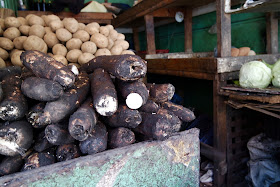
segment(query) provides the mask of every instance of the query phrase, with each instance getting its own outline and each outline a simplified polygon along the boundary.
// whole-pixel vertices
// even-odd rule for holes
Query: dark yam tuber
[[[148,99],[146,103],[147,104],[145,104],[139,108],[140,113],[141,112],[152,113],[156,113],[159,109],[160,107],[157,103],[150,99]]]
[[[135,141],[135,137],[134,132],[126,128],[120,127],[118,128],[114,128],[116,129],[109,130],[108,135],[108,147],[113,148],[123,147],[134,143]]]
[[[89,135],[89,134],[93,129],[97,122],[97,117],[95,112],[93,108],[92,99],[93,98],[88,98],[82,105],[82,106],[78,108],[78,110],[71,115],[69,121],[68,129],[71,136],[75,139],[81,141],[85,140]]]
[[[40,101],[51,101],[56,100],[63,95],[63,87],[58,83],[54,81],[42,78],[36,77],[30,77],[26,79],[22,82],[21,89],[24,95],[30,98]]]
[[[26,121],[16,121],[11,123],[3,125],[0,128],[0,154],[1,154],[8,156],[14,156],[19,154],[23,155],[27,149],[29,149],[32,143],[33,139],[33,130],[31,125]]]
[[[52,57],[42,52],[36,51],[29,51],[27,50],[21,54],[20,58],[23,63],[24,66],[31,70],[38,77],[49,79],[57,82],[63,86],[68,88],[72,86],[74,84],[75,80],[75,75],[70,71],[68,67],[52,58]]]
[[[24,160],[21,155],[17,155],[12,157],[9,156],[5,157],[0,164],[0,176],[2,176],[14,173],[20,171],[21,167],[22,168],[24,161]]]
[[[45,102],[41,102],[37,104],[32,107],[29,111],[26,118],[27,118],[27,121],[35,128],[40,128],[45,127],[45,125],[41,125],[38,123],[37,122],[39,116],[42,115],[43,112],[46,104]]]
[[[189,110],[191,109],[186,108],[181,105],[178,105],[169,101],[167,102],[165,102],[161,104],[163,108],[164,108],[172,112],[177,116],[184,122],[189,122],[194,120],[195,119],[195,115],[194,115],[193,111]]]
[[[91,87],[91,91],[93,99],[93,105],[97,113],[98,113],[103,116],[109,116],[113,115],[116,111],[118,107],[117,93],[114,85],[109,74],[103,69],[98,68],[93,72],[95,73],[90,74]]]
[[[45,136],[46,138],[51,144],[56,145],[60,145],[72,143],[74,142],[74,138],[70,135],[68,129],[64,125],[56,124],[50,124],[52,125],[48,125],[45,129]]]
[[[117,55],[103,56],[99,56],[91,60],[87,63],[82,65],[81,69],[88,72],[89,73],[93,72],[96,69],[101,68],[108,72],[117,78],[121,80],[127,81],[130,80],[137,80],[145,76],[147,71],[147,69],[146,62],[140,57],[136,55],[124,54],[126,55]]]
[[[64,144],[66,145],[62,145],[58,146],[58,147],[56,151],[56,158],[58,162],[66,161],[69,160],[80,157],[81,155],[79,148],[74,144]]]
[[[158,114],[164,117],[170,122],[172,130],[172,132],[179,132],[181,128],[182,125],[182,121],[173,113],[163,108],[161,108],[157,111],[157,115]]]
[[[47,151],[39,153],[34,153],[32,154],[27,158],[25,163],[22,169],[23,171],[30,170],[44,166],[54,164],[55,162],[55,157],[54,152],[52,149],[51,151]]]
[[[6,77],[8,74],[9,76],[14,75],[21,75],[22,71],[21,67],[17,66],[7,66],[9,67],[1,68],[0,69],[0,80],[3,80],[5,76]]]
[[[153,100],[158,103],[161,103],[166,101],[171,100],[174,95],[175,91],[175,87],[171,84],[147,84],[147,87],[149,91],[150,97]]]

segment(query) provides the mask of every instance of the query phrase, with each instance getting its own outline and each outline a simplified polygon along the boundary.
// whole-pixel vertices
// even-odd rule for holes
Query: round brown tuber
[[[102,25],[99,29],[100,34],[102,34],[107,37],[109,36],[110,31],[107,27],[103,26]]]
[[[61,55],[65,57],[67,53],[67,48],[62,44],[58,44],[54,45],[52,49],[52,53],[55,55]]]
[[[23,67],[22,61],[20,59],[20,55],[21,55],[23,51],[21,50],[17,50],[19,51],[14,52],[11,57],[11,61],[14,66],[18,66]]]
[[[20,23],[20,25],[28,25],[28,24],[27,20],[23,17],[17,17],[17,18]]]
[[[48,33],[53,33],[53,32],[50,27],[44,27],[46,35]]]
[[[84,30],[86,26],[84,23],[79,23],[78,22],[79,26],[78,30]]]
[[[109,50],[114,46],[114,42],[109,36],[108,40],[108,44],[107,49],[109,49]]]
[[[94,22],[92,23],[87,24],[84,30],[87,32],[91,35],[93,35],[95,33],[99,33],[99,27],[100,27],[98,23]]]
[[[52,15],[48,15],[45,19],[45,22],[48,27],[50,23],[50,22],[55,20],[59,20],[60,22],[60,18],[57,16],[53,14],[50,14]]]
[[[82,44],[82,41],[80,39],[76,38],[74,38],[70,39],[70,40],[66,42],[66,48],[69,50],[76,49],[80,49]]]
[[[23,49],[23,44],[24,42],[27,38],[27,36],[20,36],[18,37],[13,40],[14,46],[16,49],[21,49],[19,50]]]
[[[79,57],[82,53],[82,51],[78,49],[73,49],[71,50],[67,53],[66,57],[69,62],[73,62],[74,63],[78,62],[78,59]]]
[[[110,49],[111,54],[114,55],[120,55],[121,54],[123,50],[122,46],[118,45],[114,46]]]
[[[61,28],[64,28],[63,22],[60,20],[54,20],[50,22],[49,25],[49,26],[53,32],[54,32]]]
[[[15,47],[14,46],[13,42],[9,39],[4,37],[0,37],[0,47],[6,50],[11,50]]]
[[[63,42],[66,42],[72,38],[72,35],[67,29],[61,28],[57,30],[56,31],[56,35],[59,40]]]
[[[5,27],[7,28],[12,27],[16,27],[16,28],[20,27],[21,24],[19,20],[15,17],[6,17],[4,20]]]
[[[5,30],[6,29],[5,24],[5,20],[2,18],[0,18],[0,25],[3,30]]]
[[[63,21],[64,26],[69,32],[74,33],[78,30],[79,26],[78,21],[74,18],[64,18]]]
[[[29,36],[34,35],[40,37],[38,38],[43,38],[45,34],[45,28],[41,25],[32,25],[30,28],[29,32]]]
[[[60,62],[65,65],[68,65],[68,61],[67,60],[64,56],[60,55],[53,55],[53,57],[56,61]]]
[[[95,53],[97,49],[97,47],[95,43],[90,41],[86,41],[88,42],[84,42],[81,47],[82,52],[84,53],[88,53],[95,54]]]
[[[59,41],[56,36],[56,34],[52,32],[50,32],[44,35],[44,40],[48,47],[51,48],[55,45],[59,43]]]
[[[105,36],[99,33],[96,33],[92,35],[90,40],[95,43],[98,48],[106,48],[108,45],[108,38]]]
[[[46,53],[47,51],[47,46],[43,39],[38,37],[39,36],[31,35],[33,36],[28,36],[26,40],[25,40],[23,44],[23,48],[26,50],[36,50]]]
[[[44,26],[45,24],[44,20],[40,17],[36,15],[31,15],[28,19],[26,18],[28,22],[28,23],[30,26],[35,25],[39,25]]]
[[[125,40],[125,35],[121,33],[118,33],[117,40]]]
[[[30,26],[26,25],[23,25],[19,27],[20,32],[24,35],[27,36],[29,35]]]
[[[14,40],[15,38],[20,36],[21,34],[19,30],[17,29],[19,28],[14,27],[10,27],[8,28],[4,31],[3,36],[11,40]]]
[[[9,58],[9,54],[5,49],[1,48],[0,49],[0,58],[4,59],[2,60],[7,60]]]
[[[117,45],[122,47],[124,49],[122,50],[127,50],[129,47],[129,43],[127,41],[123,40],[116,40],[114,44],[114,46],[118,46]]]
[[[81,65],[87,63],[94,58],[96,57],[92,54],[90,53],[84,53],[80,55],[78,59],[78,63]]]
[[[135,53],[131,50],[125,50],[120,54],[124,55],[122,54],[128,54],[135,55]]]
[[[0,57],[0,68],[5,68],[6,66],[6,64],[4,60]]]
[[[111,55],[111,53],[108,49],[104,48],[105,49],[98,49],[95,54],[96,58],[98,56],[108,55]]]
[[[118,32],[115,30],[110,30],[109,36],[113,41],[117,40],[118,36]]]
[[[114,27],[111,25],[107,25],[104,27],[108,28],[109,31],[114,30]]]
[[[73,38],[78,38],[83,42],[89,41],[90,37],[90,35],[84,30],[78,30],[77,32],[73,34]]]

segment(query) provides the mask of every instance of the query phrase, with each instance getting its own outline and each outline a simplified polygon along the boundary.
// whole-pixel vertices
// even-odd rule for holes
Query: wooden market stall
[[[243,92],[230,91],[227,87],[227,80],[238,79],[239,69],[246,62],[261,59],[269,63],[273,63],[280,58],[278,51],[278,21],[271,12],[267,14],[267,54],[241,57],[231,57],[231,13],[235,13],[253,10],[249,8],[236,11],[231,10],[231,6],[240,3],[235,1],[211,0],[196,1],[186,0],[158,0],[152,1],[144,0],[132,8],[121,14],[111,22],[116,27],[132,27],[134,34],[134,41],[136,51],[140,49],[139,45],[138,32],[140,26],[145,25],[146,27],[147,52],[146,59],[148,62],[148,72],[156,74],[169,75],[207,80],[213,81],[213,96],[214,142],[213,148],[207,145],[201,144],[201,153],[210,158],[214,159],[214,181],[216,186],[221,186],[227,182],[227,186],[232,186],[238,178],[238,171],[242,167],[239,163],[244,156],[248,154],[248,150],[238,150],[239,147],[246,145],[247,141],[233,142],[246,133],[250,136],[248,131],[242,130],[241,125],[245,125],[248,120],[244,120],[242,124],[234,119],[242,114],[242,110],[233,111],[229,106],[233,106],[231,100],[233,96],[238,101],[243,94],[243,100],[255,100],[270,103],[280,103],[279,96],[268,93],[266,95],[262,94],[253,97],[244,90]],[[185,53],[156,54],[155,35],[154,27],[156,22],[165,18],[174,17],[177,11],[184,12],[185,46]],[[201,14],[216,10],[217,30],[217,46],[218,56],[214,58],[213,53],[192,53],[192,18],[194,9],[196,11],[200,10]],[[264,9],[254,6],[254,11],[262,11],[269,12],[275,5],[279,6],[279,2],[273,1],[272,6],[268,6]],[[256,110],[268,114],[267,110]],[[252,106],[245,105],[246,107],[255,110]],[[267,98],[262,100],[259,98]]]

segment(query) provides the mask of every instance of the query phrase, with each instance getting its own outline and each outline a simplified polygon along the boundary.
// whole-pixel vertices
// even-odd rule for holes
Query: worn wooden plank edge
[[[250,61],[257,60],[263,60],[267,63],[272,64],[276,62],[280,57],[280,54],[265,54],[263,55],[246,56],[240,57],[233,57],[217,58],[217,72],[220,73],[230,72],[235,71],[239,71],[243,64]]]
[[[199,186],[199,163],[200,157],[199,130],[194,128],[189,130],[178,133],[164,141],[158,141],[142,142],[120,148],[109,150],[93,155],[85,156],[75,159],[51,165],[28,171],[17,173],[0,178],[0,184],[4,186],[135,186],[135,184],[151,186]]]
[[[145,59],[165,59],[182,58],[193,58],[210,57],[214,57],[214,53],[212,52],[202,52],[192,53],[180,52],[178,53],[170,53],[154,54],[147,54],[145,57]]]

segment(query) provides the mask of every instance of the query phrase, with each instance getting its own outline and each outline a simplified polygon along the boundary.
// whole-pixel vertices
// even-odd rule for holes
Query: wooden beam
[[[225,1],[223,0],[216,0],[216,8],[217,32],[217,47],[218,57],[227,57],[231,56],[231,15],[225,13]]]
[[[266,28],[267,46],[267,53],[270,54],[277,54],[279,52],[278,49],[278,19],[275,18],[274,13],[267,13],[266,18]]]
[[[184,18],[184,22],[185,38],[185,52],[188,53],[192,53],[192,9],[190,8],[186,8],[185,11]]]
[[[145,20],[146,31],[147,47],[147,54],[156,54],[155,40],[154,23],[154,17],[151,15],[146,15],[144,16]]]
[[[133,34],[134,46],[136,51],[140,51],[140,47],[139,36],[138,29],[137,28],[133,28]]]
[[[162,8],[154,11],[152,14],[154,17],[175,17],[176,12],[180,11],[183,12],[185,11],[183,10],[185,9],[176,7],[174,8]]]

